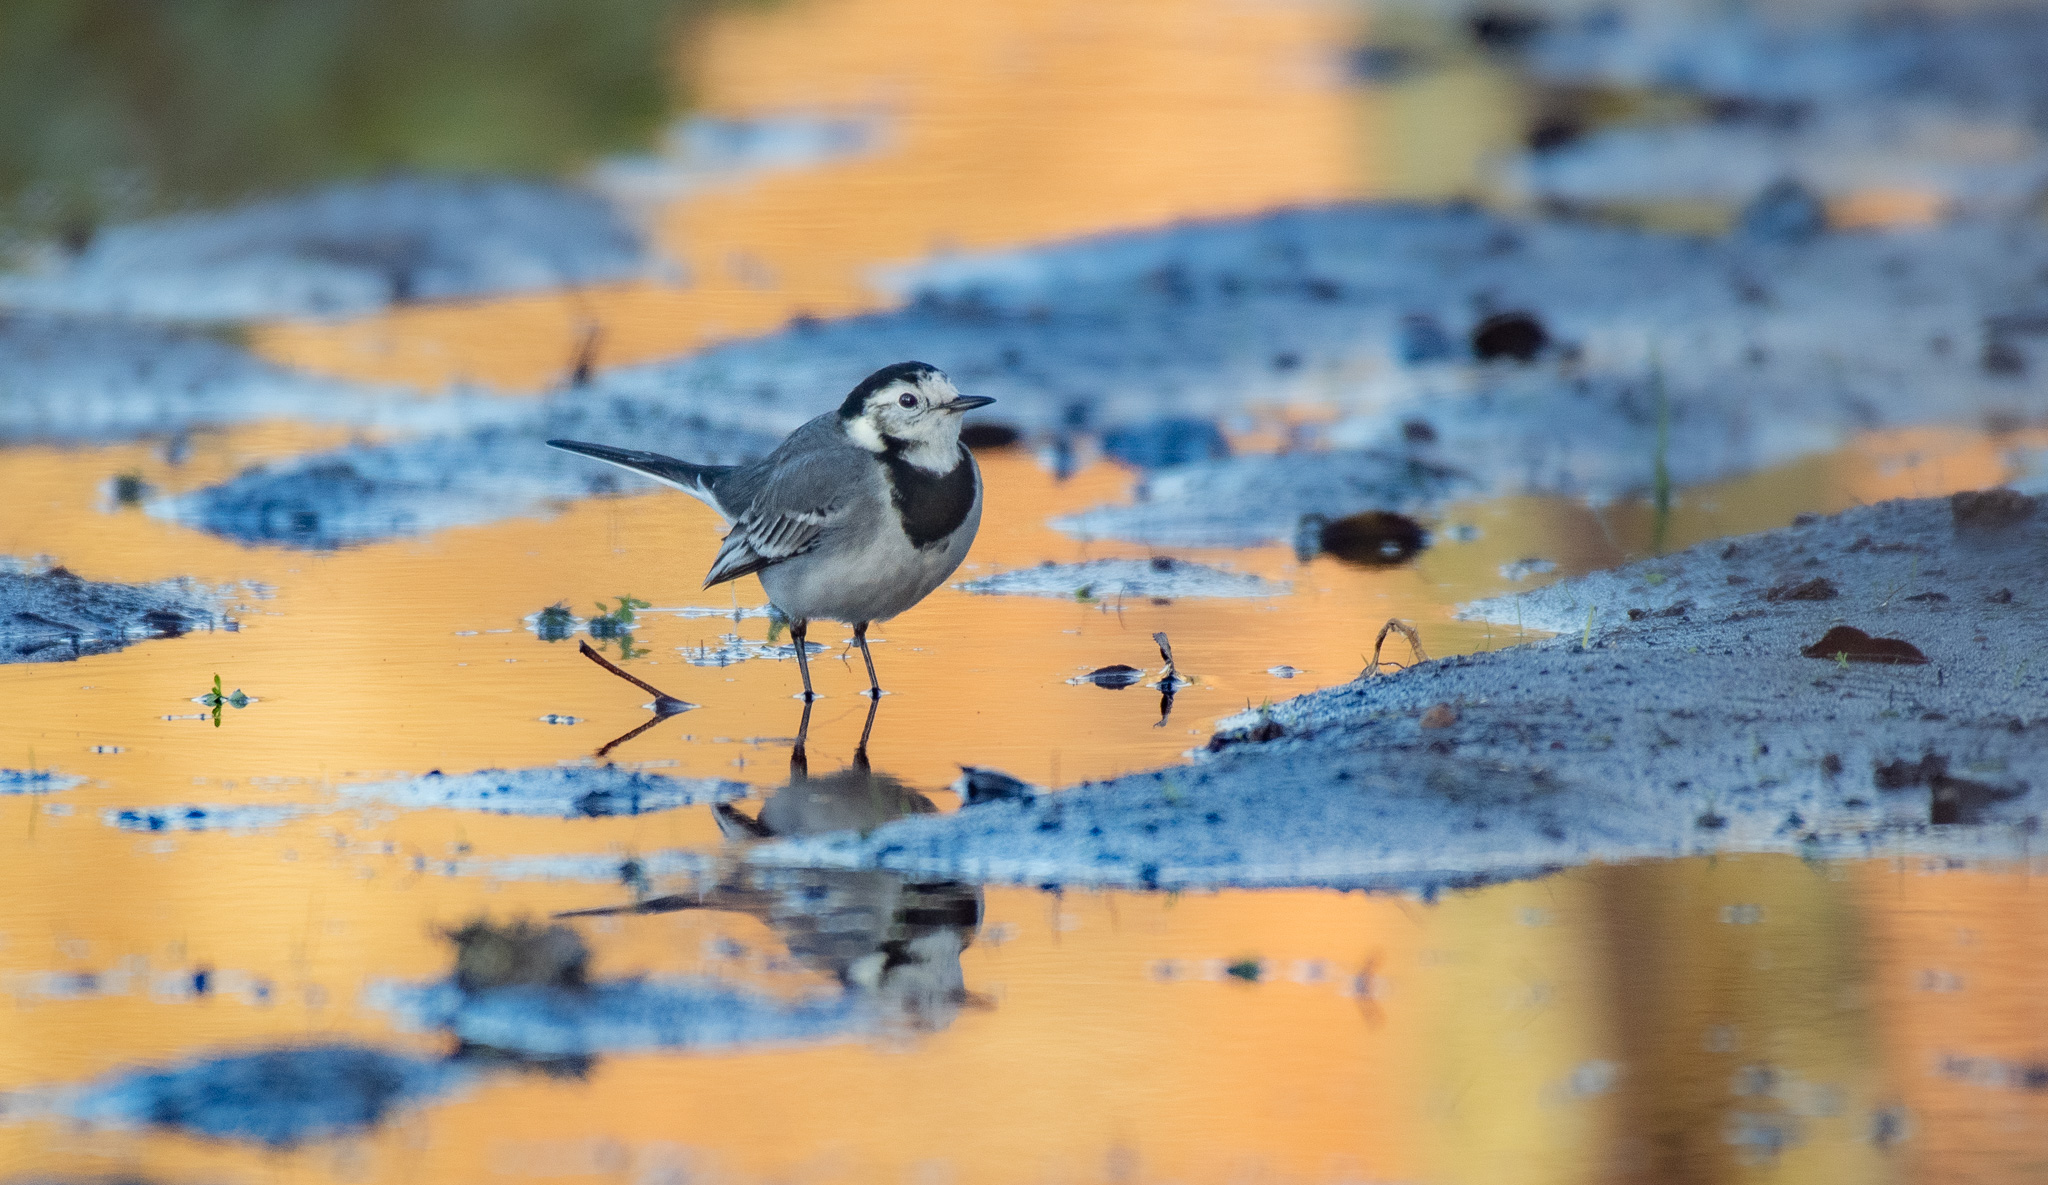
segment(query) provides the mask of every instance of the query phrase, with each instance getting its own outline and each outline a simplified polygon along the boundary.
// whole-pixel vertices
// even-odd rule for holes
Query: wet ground
[[[2041,45],[2035,17],[1960,16],[1928,33],[1822,7],[1767,22],[1681,8],[1617,19],[1211,3],[944,10],[886,0],[815,0],[706,15],[672,63],[695,103],[672,131],[517,200],[613,203],[583,237],[554,217],[529,234],[488,186],[455,193],[399,230],[345,199],[314,250],[278,209],[143,227],[23,264],[7,320],[0,642],[0,1181],[1418,1181],[1738,1179],[2028,1181],[2048,1170],[2035,836],[2048,700],[2038,580],[2048,515],[2023,497],[1952,507],[1950,493],[2047,482],[2036,146],[2020,64]],[[812,631],[820,691],[800,761],[794,656],[756,586],[697,591],[719,534],[707,509],[538,447],[563,428],[703,459],[749,455],[904,350],[993,395],[983,530],[955,585],[877,631],[878,705],[839,630]],[[1793,191],[1682,181],[1699,138],[1821,162]],[[1358,684],[1390,617],[1413,623],[1432,663]],[[1929,662],[1855,662],[1835,624],[1900,639]],[[206,291],[203,244],[233,239],[234,279]],[[615,678],[578,652],[583,643],[686,707]]]

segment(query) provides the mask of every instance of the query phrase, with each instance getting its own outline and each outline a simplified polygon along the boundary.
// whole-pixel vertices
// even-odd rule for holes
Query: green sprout
[[[195,699],[200,703],[211,708],[211,716],[213,724],[217,728],[221,726],[224,707],[242,708],[252,701],[239,687],[230,693],[224,693],[221,677],[214,673],[212,690]]]
[[[623,594],[617,598],[617,605],[609,608],[602,600],[596,603],[597,615],[591,619],[587,626],[589,634],[600,641],[618,641],[622,658],[631,659],[645,655],[649,651],[644,648],[635,650],[631,628],[636,620],[636,610],[651,607],[651,602]]]
[[[1590,650],[1590,635],[1597,608],[1596,606],[1589,606],[1584,627],[1582,633],[1582,651]]]
[[[617,599],[619,604],[614,608],[608,609],[603,601],[598,601],[596,605],[598,616],[609,620],[619,627],[631,627],[635,622],[635,610],[650,608],[652,603],[622,593]]]

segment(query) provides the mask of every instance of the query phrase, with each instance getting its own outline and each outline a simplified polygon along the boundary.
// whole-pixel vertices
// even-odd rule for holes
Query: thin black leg
[[[800,724],[795,737],[790,756],[790,772],[792,782],[807,780],[808,769],[806,747],[808,727],[810,723],[813,704],[808,698],[804,704]]]
[[[806,640],[807,630],[807,621],[798,620],[791,623],[791,635],[795,648],[803,685],[803,698],[807,705],[815,698],[808,669]]]
[[[879,694],[871,696],[871,701],[858,746],[854,754],[854,768],[864,771],[871,769],[867,749],[871,732],[879,706]]]
[[[869,625],[868,621],[854,624],[854,639],[864,657],[871,684],[870,691],[871,697],[878,701],[881,690],[875,666],[868,645],[866,636]]]

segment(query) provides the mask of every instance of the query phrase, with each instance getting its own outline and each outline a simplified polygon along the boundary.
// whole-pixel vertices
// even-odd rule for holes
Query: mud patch
[[[2048,562],[2048,529],[2029,529],[1990,555],[1957,540],[1946,500],[1887,503],[1474,605],[1468,614],[1570,633],[1522,647],[1419,664],[1222,721],[1208,759],[1018,802],[774,845],[756,857],[1011,881],[1162,886],[1320,884],[1431,892],[1583,863],[1718,852],[2021,854],[2048,799],[2048,750],[2040,742],[2043,675],[2024,665],[2048,640],[2048,613],[1984,600],[1982,594]],[[1842,614],[1915,638],[1928,664],[1820,668],[1798,650]],[[1877,794],[1840,774],[1845,767],[1877,768],[1943,753],[1926,795]],[[1835,574],[1842,594],[1832,601],[1767,600],[1764,592],[1811,559]],[[1938,575],[1952,602],[1910,604],[1887,591]]]
[[[0,641],[0,663],[58,662],[111,652],[143,639],[175,637],[194,630],[237,629],[237,623],[220,612],[223,590],[209,590],[189,580],[173,580],[143,586],[87,581],[61,567],[40,569],[0,557]]]
[[[1612,127],[1524,157],[1505,170],[1508,188],[1528,198],[1576,205],[1706,200],[1732,208],[1792,176],[1824,198],[1837,200],[1872,191],[1913,192],[1938,206],[1978,213],[2016,214],[2032,199],[2048,165],[2048,147],[2033,116],[2048,96],[2048,17],[2020,5],[1970,13],[1901,9],[1840,21],[1812,21],[1809,14],[1722,11],[1700,8],[1561,15],[1524,46],[1525,60],[1546,82],[1663,93],[1667,111],[1681,95],[1692,102],[1691,120]]]
[[[279,1149],[368,1130],[405,1105],[445,1094],[466,1076],[444,1063],[427,1061],[364,1045],[334,1043],[281,1046],[190,1060],[161,1069],[117,1072],[83,1087],[48,1089],[11,1096],[7,1112],[54,1113],[89,1127],[162,1128],[211,1139],[245,1141]]]
[[[0,314],[0,442],[12,443],[94,441],[171,434],[198,426],[288,418],[322,421],[346,418],[368,421],[394,409],[399,392],[293,371],[268,363],[218,337],[143,323],[23,313]]]
[[[68,789],[84,783],[86,779],[81,776],[64,774],[45,769],[30,770],[0,769],[0,795],[51,793]]]
[[[213,831],[244,832],[273,829],[311,812],[314,808],[292,805],[206,805],[186,804],[145,808],[118,808],[101,811],[101,819],[105,824],[122,830],[150,832],[190,832]]]
[[[348,785],[339,788],[343,803],[379,803],[410,810],[435,808],[480,811],[497,814],[581,818],[629,816],[744,797],[750,791],[746,784],[719,779],[682,779],[608,765],[597,767],[563,767],[481,771],[446,776],[438,771],[402,781]]]
[[[1178,599],[1192,597],[1268,597],[1288,594],[1290,586],[1249,574],[1232,572],[1194,562],[1162,556],[1146,559],[1105,559],[1073,564],[1048,563],[963,582],[958,587],[974,593],[1028,595],[1105,602],[1144,598]]]
[[[350,447],[247,471],[226,483],[149,503],[150,514],[240,541],[308,548],[333,548],[498,521],[517,514],[542,514],[558,502],[650,487],[652,481],[543,446],[546,439],[563,436],[615,439],[657,438],[678,455],[700,463],[733,463],[766,453],[776,441],[750,432],[710,428],[700,417],[670,415],[598,401],[558,402],[537,424],[493,425],[452,436],[431,436],[390,445]]]
[[[642,236],[610,202],[594,193],[547,182],[484,178],[402,176],[351,184],[217,212],[176,216],[101,230],[77,256],[52,260],[39,272],[0,277],[0,304],[55,311],[184,319],[246,319],[293,316],[333,317],[359,315],[393,305],[624,280],[645,272],[649,264]]]

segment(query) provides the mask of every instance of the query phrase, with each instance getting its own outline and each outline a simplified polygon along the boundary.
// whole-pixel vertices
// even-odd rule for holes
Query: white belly
[[[796,620],[825,619],[851,623],[885,621],[909,609],[946,581],[965,558],[977,530],[981,510],[979,496],[967,519],[945,544],[928,549],[916,549],[898,529],[880,531],[862,548],[831,541],[817,550],[762,570],[758,576],[771,601],[784,615]]]

